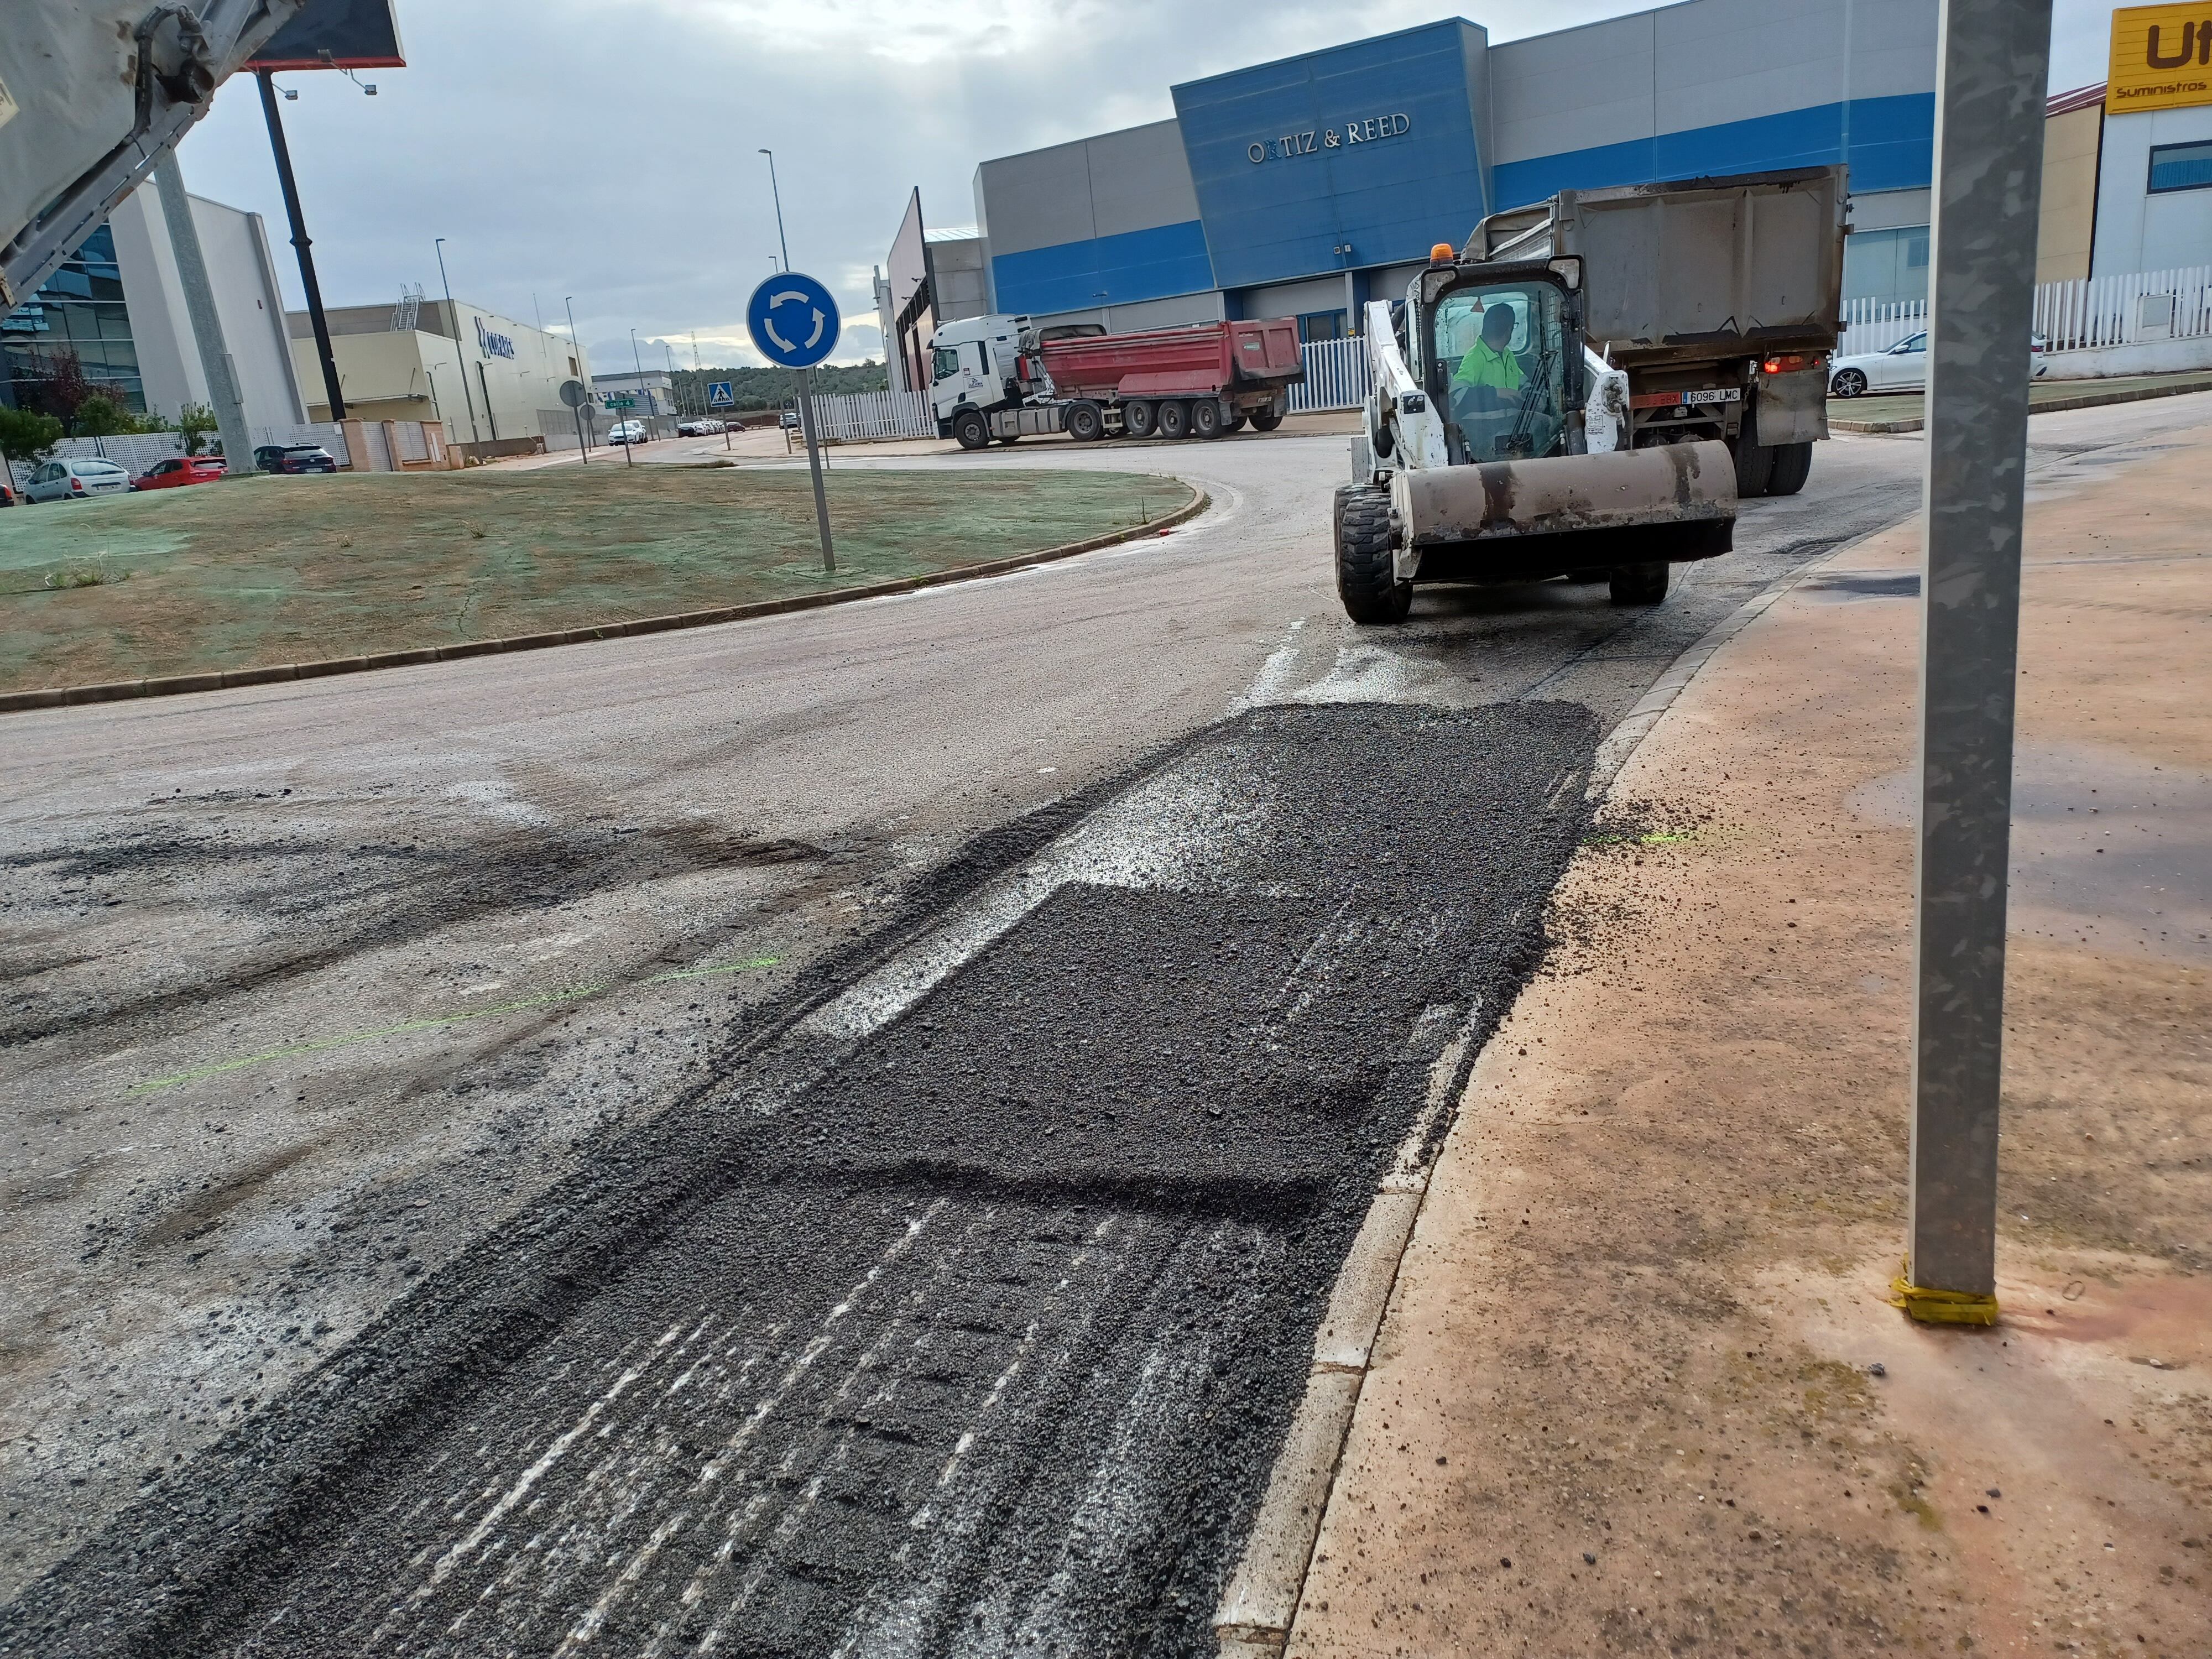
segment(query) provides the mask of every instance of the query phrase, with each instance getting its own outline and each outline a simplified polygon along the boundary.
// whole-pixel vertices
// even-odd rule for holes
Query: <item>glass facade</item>
[[[111,229],[104,223],[26,303],[0,319],[0,400],[17,407],[39,407],[39,387],[58,357],[73,351],[93,388],[136,412],[147,411],[143,385]]]

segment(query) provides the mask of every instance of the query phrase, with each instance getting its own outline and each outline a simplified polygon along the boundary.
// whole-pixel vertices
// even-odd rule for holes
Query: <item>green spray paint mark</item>
[[[1636,836],[1606,834],[1585,836],[1583,844],[1588,846],[1609,846],[1632,843],[1644,846],[1671,846],[1689,842],[1697,839],[1694,832],[1652,832]]]
[[[125,1091],[128,1097],[226,1073],[272,1060],[315,1054],[385,1038],[446,1028],[470,1022],[595,997],[618,988],[617,981],[605,981],[544,993],[499,1005],[446,1015],[428,1017],[389,1026],[241,1055],[134,1085]],[[714,967],[670,971],[629,983],[634,988],[764,969],[780,964],[780,957],[763,957]]]

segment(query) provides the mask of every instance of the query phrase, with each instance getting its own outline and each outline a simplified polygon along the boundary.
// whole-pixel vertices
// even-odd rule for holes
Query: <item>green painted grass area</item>
[[[563,629],[854,587],[1012,556],[1156,520],[1192,499],[1188,485],[1159,476],[1080,471],[832,471],[827,482],[839,568],[834,579],[822,574],[809,476],[792,470],[595,466],[521,471],[264,477],[0,513],[0,690],[78,684],[333,658]]]

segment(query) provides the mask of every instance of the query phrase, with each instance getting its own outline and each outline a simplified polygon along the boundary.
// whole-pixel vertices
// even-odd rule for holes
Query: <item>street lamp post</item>
[[[457,313],[442,254],[443,236],[434,240],[447,307],[447,319],[459,355],[461,349]],[[470,390],[464,362],[461,376],[471,430],[471,443],[481,442],[481,437],[473,409],[473,396]]]
[[[777,183],[773,150],[763,147],[758,152],[769,158],[772,191],[779,232],[779,242],[782,258],[782,269],[787,271],[791,269],[780,203],[780,189]]]

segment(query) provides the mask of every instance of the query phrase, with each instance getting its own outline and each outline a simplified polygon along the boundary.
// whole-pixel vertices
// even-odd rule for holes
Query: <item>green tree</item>
[[[181,408],[175,428],[182,436],[186,454],[196,456],[202,453],[208,435],[218,429],[218,421],[210,405],[187,402]]]
[[[78,404],[73,422],[76,436],[102,438],[128,431],[136,424],[130,413],[106,394],[94,392]]]
[[[65,434],[62,422],[49,415],[0,405],[0,468],[11,459],[35,465],[46,459]]]

